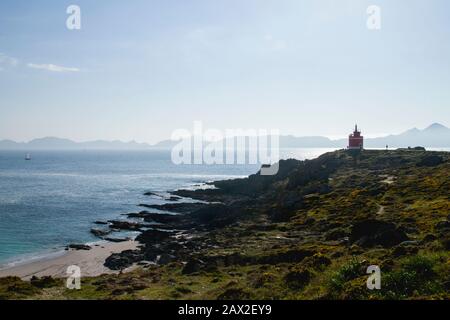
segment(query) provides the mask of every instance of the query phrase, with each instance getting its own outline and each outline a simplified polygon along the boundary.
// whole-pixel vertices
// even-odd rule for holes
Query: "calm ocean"
[[[0,265],[26,260],[61,250],[69,243],[85,243],[99,241],[88,232],[94,226],[93,221],[124,218],[120,214],[139,211],[138,203],[163,203],[164,200],[142,195],[146,191],[165,192],[181,188],[190,188],[208,181],[248,176],[259,169],[260,165],[205,165],[179,166],[172,164],[169,151],[69,151],[65,152],[41,151],[32,152],[32,161],[24,161],[24,152],[10,151],[0,151]],[[282,158],[294,157],[298,159],[313,158],[331,149],[289,149],[282,152]]]

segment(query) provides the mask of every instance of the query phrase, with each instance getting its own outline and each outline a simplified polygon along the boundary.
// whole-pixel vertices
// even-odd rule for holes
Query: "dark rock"
[[[174,201],[172,202],[177,201],[178,201],[182,199],[181,197],[177,196],[171,196],[167,198],[164,200],[170,201]]]
[[[448,230],[450,229],[450,221],[441,221],[439,222],[435,225],[435,229],[439,231]]]
[[[143,256],[140,250],[127,250],[120,253],[115,253],[108,257],[105,261],[104,266],[112,270],[121,270],[125,269],[129,267],[135,263],[143,260]]]
[[[329,155],[325,154],[318,158],[313,161],[303,161],[299,163],[296,163],[297,169],[298,170],[294,170],[288,174],[288,184],[287,188],[291,190],[295,189],[298,187],[305,186],[311,182],[326,182],[331,174],[337,170],[342,163],[341,159],[337,158],[333,155]]]
[[[199,189],[195,190],[178,190],[171,193],[184,198],[190,198],[202,201],[211,202],[219,202],[221,201],[224,194],[222,190],[218,189]]]
[[[432,167],[437,166],[443,163],[444,161],[442,157],[441,156],[433,155],[430,155],[426,156],[419,162],[417,164],[418,167]]]
[[[117,243],[129,241],[132,239],[128,238],[115,238],[107,237],[103,239],[110,242],[112,242]]]
[[[348,233],[341,229],[334,229],[332,230],[326,234],[325,239],[328,241],[334,240],[338,240],[343,238],[348,237]]]
[[[419,248],[410,246],[404,246],[400,245],[396,247],[395,247],[392,253],[392,256],[395,257],[399,257],[407,255],[413,255],[417,253]]]
[[[92,249],[89,245],[79,244],[71,244],[67,247],[70,249],[79,250],[85,250],[87,251]]]
[[[229,206],[221,204],[212,204],[204,206],[201,208],[196,210],[190,214],[190,218],[194,219],[197,223],[206,225],[210,228],[219,228],[224,227],[233,223],[237,220],[238,212],[233,208]]]
[[[158,259],[157,260],[157,264],[161,265],[165,265],[174,261],[175,261],[175,257],[172,255],[165,253],[161,255],[160,255]]]
[[[271,221],[276,223],[281,222],[286,222],[290,220],[295,214],[295,210],[293,210],[289,208],[284,208],[279,206],[271,208],[268,212],[268,216],[270,217]]]
[[[278,201],[280,207],[284,209],[299,209],[303,207],[303,203],[304,203],[303,197],[300,197],[298,193],[294,191],[290,191],[288,192],[283,194],[281,198]]]
[[[169,214],[151,213],[147,212],[143,217],[145,222],[153,222],[166,224],[169,223],[175,223],[180,221],[181,217],[178,215]]]
[[[200,261],[195,259],[192,259],[188,261],[182,270],[182,274],[187,275],[199,272],[201,269],[203,265],[204,264]]]
[[[108,222],[110,222],[110,228],[115,229],[122,230],[139,231],[143,226],[143,225],[138,223],[126,221],[121,221],[113,220]]]
[[[101,238],[111,233],[111,230],[106,230],[96,229],[94,228],[90,230],[91,233],[96,236]]]
[[[100,221],[95,221],[94,224],[101,225],[108,225],[108,222]]]
[[[147,212],[145,211],[143,211],[139,213],[132,213],[122,214],[130,218],[144,218]]]
[[[439,241],[441,242],[443,247],[447,250],[450,250],[450,236],[448,235],[444,237]]]
[[[155,196],[161,198],[162,198],[162,196],[156,193],[152,192],[147,192],[143,194],[146,196]]]
[[[416,226],[403,226],[402,225],[401,230],[408,234],[418,234],[419,232]]]
[[[423,242],[431,242],[437,240],[437,237],[435,235],[431,234],[427,234],[423,239]]]
[[[146,230],[136,237],[136,240],[142,243],[150,244],[159,243],[170,238],[173,234],[173,232],[170,232],[157,230],[149,229],[151,230]]]
[[[149,246],[147,245],[144,250],[144,256],[145,260],[150,261],[156,262],[157,259],[159,255],[161,255],[165,252],[158,246],[159,247],[153,246]]]
[[[378,220],[367,220],[360,222],[356,223],[352,228],[350,236],[350,241],[357,244],[362,247],[371,247],[379,245],[385,247],[391,247],[396,245],[404,241],[409,240],[406,234],[400,229],[395,226],[395,224],[382,221]]]
[[[160,205],[153,204],[155,205],[139,204],[139,206],[147,208],[155,209],[159,210],[172,212],[179,213],[186,213],[194,211],[199,209],[205,206],[207,206],[207,204],[201,203],[168,203]]]
[[[447,292],[450,292],[450,281],[445,281],[443,284],[443,286]]]

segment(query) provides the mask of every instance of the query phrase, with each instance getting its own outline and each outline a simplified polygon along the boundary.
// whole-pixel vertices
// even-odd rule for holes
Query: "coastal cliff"
[[[114,254],[106,259],[105,266],[117,272],[133,266],[139,266],[132,272],[82,279],[82,290],[66,290],[62,281],[49,278],[32,279],[29,283],[13,277],[0,279],[0,299],[44,298],[67,299],[355,299],[450,299],[450,154],[445,152],[428,152],[420,149],[414,150],[366,150],[352,154],[345,150],[327,153],[314,160],[299,161],[293,159],[280,161],[280,171],[273,176],[252,175],[244,179],[211,182],[213,188],[197,190],[180,190],[173,193],[168,203],[161,205],[141,204],[143,211],[127,214],[128,221],[109,221],[109,228],[140,231],[136,240],[141,244],[138,249]],[[382,290],[367,290],[367,267],[371,265],[380,266]],[[198,201],[184,202],[185,197]]]

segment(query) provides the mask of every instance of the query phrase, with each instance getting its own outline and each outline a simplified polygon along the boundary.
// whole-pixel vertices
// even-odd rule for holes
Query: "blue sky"
[[[356,121],[368,136],[399,132],[414,127],[424,127],[436,121],[450,126],[450,2],[443,0],[370,0],[161,0],[157,1],[139,0],[128,1],[108,0],[37,1],[3,0],[0,4],[0,139],[12,139],[22,141],[45,136],[57,136],[81,141],[97,139],[155,142],[170,137],[173,130],[180,128],[191,129],[195,120],[201,120],[206,128],[229,129],[279,129],[283,134],[341,136],[348,134]],[[366,8],[374,3],[382,9],[381,31],[371,31],[366,28]],[[72,4],[80,5],[82,26],[78,32],[66,29],[66,8]]]

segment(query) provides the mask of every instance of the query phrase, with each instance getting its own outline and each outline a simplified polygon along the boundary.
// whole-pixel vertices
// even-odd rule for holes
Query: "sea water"
[[[194,188],[208,181],[245,177],[258,171],[261,165],[176,165],[172,163],[170,151],[164,150],[150,151],[36,151],[31,154],[32,160],[26,162],[24,153],[19,151],[0,151],[0,267],[15,262],[55,254],[71,243],[88,243],[98,241],[90,232],[91,228],[98,227],[93,223],[98,220],[125,219],[122,214],[142,211],[137,205],[141,203],[152,204],[161,204],[165,202],[163,198],[144,196],[147,191],[163,193],[182,188]],[[281,152],[281,158],[312,159],[332,149],[286,149]]]

